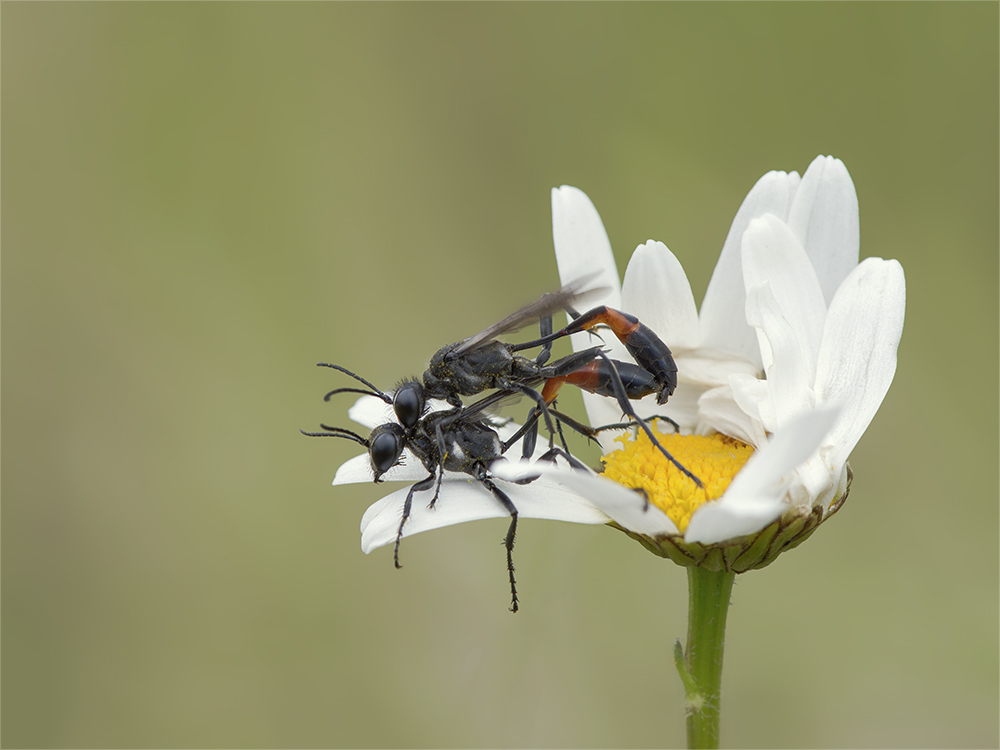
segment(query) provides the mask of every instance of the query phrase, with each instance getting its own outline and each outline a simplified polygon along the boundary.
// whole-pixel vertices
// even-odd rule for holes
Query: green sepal
[[[820,505],[807,508],[791,508],[773,522],[755,534],[731,539],[711,545],[685,542],[683,535],[677,534],[662,535],[654,538],[635,533],[613,523],[609,524],[636,540],[652,553],[668,559],[683,567],[698,567],[709,571],[741,573],[769,565],[783,552],[795,548],[811,536],[821,524],[830,518],[842,507],[848,496],[853,478],[853,473],[848,465],[843,493],[832,502],[825,513]]]

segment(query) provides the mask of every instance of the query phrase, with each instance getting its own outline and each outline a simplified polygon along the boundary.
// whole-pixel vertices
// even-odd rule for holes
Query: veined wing
[[[454,349],[454,353],[460,355],[496,338],[501,335],[518,329],[549,314],[565,310],[589,296],[605,291],[602,286],[584,291],[583,288],[599,274],[593,273],[568,284],[558,291],[544,295],[538,300],[524,307],[475,335],[464,340]]]

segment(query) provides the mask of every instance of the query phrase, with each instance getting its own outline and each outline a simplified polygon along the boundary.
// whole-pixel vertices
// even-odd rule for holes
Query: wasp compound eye
[[[404,443],[401,426],[393,424],[388,424],[376,428],[370,438],[370,455],[373,471],[377,481],[380,476],[388,471],[398,460],[402,452]]]
[[[393,399],[393,409],[398,420],[407,430],[412,431],[423,414],[425,402],[422,385],[414,381],[407,381],[398,389]]]

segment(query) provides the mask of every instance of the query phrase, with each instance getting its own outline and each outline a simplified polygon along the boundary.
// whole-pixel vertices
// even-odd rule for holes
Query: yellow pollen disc
[[[702,481],[704,488],[699,488],[657,449],[642,430],[638,430],[638,437],[628,433],[616,439],[624,447],[603,457],[604,475],[627,487],[644,490],[650,502],[660,508],[675,524],[681,533],[685,532],[693,512],[705,502],[721,497],[735,475],[752,455],[753,448],[732,438],[718,434],[710,436],[682,435],[657,433],[658,441],[674,458]]]

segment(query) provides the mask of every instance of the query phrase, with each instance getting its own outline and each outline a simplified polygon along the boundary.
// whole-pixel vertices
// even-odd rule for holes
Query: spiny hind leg
[[[404,526],[409,517],[411,512],[413,496],[418,491],[428,489],[435,483],[435,474],[431,473],[428,477],[413,485],[410,489],[404,502],[403,513],[400,521],[394,546],[394,564],[397,569],[401,568],[399,561],[399,549]]]
[[[511,591],[511,602],[510,611],[517,613],[519,606],[512,557],[512,551],[514,546],[517,526],[518,512],[515,506],[508,496],[494,483],[487,473],[486,468],[479,465],[474,477],[489,490],[511,516],[511,522],[504,540],[504,545],[506,550],[507,566]]]

